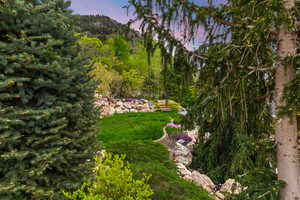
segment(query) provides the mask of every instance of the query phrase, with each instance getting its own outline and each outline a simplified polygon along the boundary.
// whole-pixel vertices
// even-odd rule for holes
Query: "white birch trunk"
[[[277,154],[277,158],[278,176],[279,180],[284,180],[287,184],[280,192],[280,200],[300,200],[300,167],[298,150],[297,145],[297,125],[296,116],[294,112],[291,116],[285,115],[279,118],[278,119],[276,125]],[[284,86],[287,83],[295,78],[295,68],[291,65],[287,66],[283,63],[283,59],[288,56],[292,56],[296,54],[296,34],[290,31],[287,26],[283,25],[280,29],[279,34],[279,38],[278,55],[280,59],[280,63],[276,70],[276,77],[275,81],[276,91],[276,106],[285,106],[286,102],[282,99]],[[285,9],[289,10],[295,6],[294,0],[285,0],[284,5]]]

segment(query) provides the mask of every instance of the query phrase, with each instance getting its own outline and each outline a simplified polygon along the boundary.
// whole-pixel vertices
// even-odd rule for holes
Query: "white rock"
[[[183,144],[185,143],[185,140],[181,139],[177,141],[178,143]]]
[[[192,160],[192,155],[190,154],[187,156],[175,156],[175,159],[174,160],[179,163],[181,163],[186,166],[189,166],[191,164]]]
[[[192,176],[186,175],[182,178],[185,180],[189,182],[192,182],[193,181]]]
[[[207,142],[211,136],[211,133],[209,132],[205,132],[205,134],[203,138],[205,142]]]
[[[192,152],[194,144],[196,143],[193,142],[191,142],[186,145],[186,147],[190,150],[188,151]]]
[[[222,186],[220,190],[220,192],[232,194],[232,193],[235,194],[239,194],[241,193],[243,189],[240,183],[239,183],[233,179],[228,179]]]
[[[186,166],[181,163],[177,163],[177,170],[181,175],[181,176],[185,177],[183,176],[192,176],[191,170],[190,172],[186,167]]]
[[[175,147],[175,156],[188,156],[190,153],[189,149],[183,145],[178,142],[176,142]]]
[[[115,107],[115,113],[123,113],[123,111],[121,107],[117,107],[116,109]]]
[[[123,102],[119,101],[114,105],[121,107],[123,106]]]
[[[225,196],[221,193],[220,192],[217,192],[213,194],[215,195],[217,200],[221,200],[220,199],[222,200],[225,199]]]
[[[206,191],[211,192],[214,187],[214,183],[212,181],[207,175],[199,173],[198,171],[193,171],[192,173],[192,177],[193,181],[196,185],[201,187],[205,189]]]

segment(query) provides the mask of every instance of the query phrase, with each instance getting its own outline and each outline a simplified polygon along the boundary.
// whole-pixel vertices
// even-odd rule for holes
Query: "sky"
[[[74,14],[87,15],[95,15],[97,14],[107,16],[119,22],[124,24],[128,22],[133,17],[129,15],[127,15],[127,11],[126,8],[121,8],[124,6],[128,5],[128,0],[70,0],[71,2],[71,8],[74,12]],[[206,0],[189,0],[201,5],[207,5]],[[199,33],[202,39],[199,40],[204,40],[205,38],[205,34],[203,29],[201,29]],[[221,3],[225,3],[227,1],[225,0],[216,0],[213,2],[217,5]],[[136,23],[131,26],[138,31],[139,25],[140,24]],[[175,31],[175,36],[180,37],[181,34],[180,31]]]
[[[97,14],[104,15],[116,20],[117,21],[123,23],[127,23],[131,16],[127,16],[126,8],[122,8],[122,7],[128,4],[126,0],[71,0],[72,4],[71,3],[71,8],[74,12],[74,14],[86,15]]]
[[[98,14],[107,16],[118,21],[119,22],[123,23],[127,23],[131,16],[127,16],[126,8],[122,8],[123,6],[128,5],[128,0],[69,0],[72,2],[71,7],[75,14],[87,15],[94,14]],[[200,5],[204,5],[206,4],[206,0],[190,0]],[[227,0],[214,0],[215,4],[218,4],[223,3]]]

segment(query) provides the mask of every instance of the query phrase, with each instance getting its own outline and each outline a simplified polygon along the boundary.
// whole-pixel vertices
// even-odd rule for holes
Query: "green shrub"
[[[180,108],[180,105],[176,102],[172,100],[168,100],[167,103],[167,105],[173,110],[171,111],[178,112]],[[156,100],[154,103],[154,107],[156,111],[161,111],[160,109],[160,105]]]
[[[158,102],[156,102],[158,101],[154,102],[154,107],[155,111],[161,111],[160,108],[160,106]]]
[[[21,200],[62,199],[63,195],[57,191],[75,188],[82,183],[82,179],[89,174],[89,163],[85,160],[92,159],[97,146],[95,127],[96,112],[93,103],[95,85],[88,75],[88,68],[84,67],[86,60],[79,55],[72,18],[68,9],[69,4],[61,0],[31,0],[27,1],[21,0],[6,0],[0,2],[0,117],[0,200]]]
[[[168,100],[168,106],[173,110],[171,111],[175,111],[178,112],[180,108],[180,105],[176,102],[172,100]]]
[[[128,163],[124,162],[125,155],[121,156],[117,155],[112,155],[111,153],[107,153],[104,155],[104,159],[100,157],[96,157],[96,166],[94,169],[96,175],[94,179],[83,184],[80,189],[72,193],[64,193],[67,198],[71,200],[113,200],[111,199],[120,200],[150,200],[153,193],[152,189],[147,183],[150,177],[150,176],[143,174],[143,177],[141,179],[137,180],[133,178],[133,174]]]

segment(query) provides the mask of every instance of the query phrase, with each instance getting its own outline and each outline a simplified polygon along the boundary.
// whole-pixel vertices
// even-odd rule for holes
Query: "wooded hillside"
[[[136,31],[132,29],[129,28],[126,24],[122,24],[106,16],[98,15],[76,15],[76,24],[80,27],[82,32],[86,32],[91,36],[96,37],[104,41],[109,38],[113,35],[117,34],[124,35],[126,39],[132,41],[138,39],[140,39],[140,34]]]

